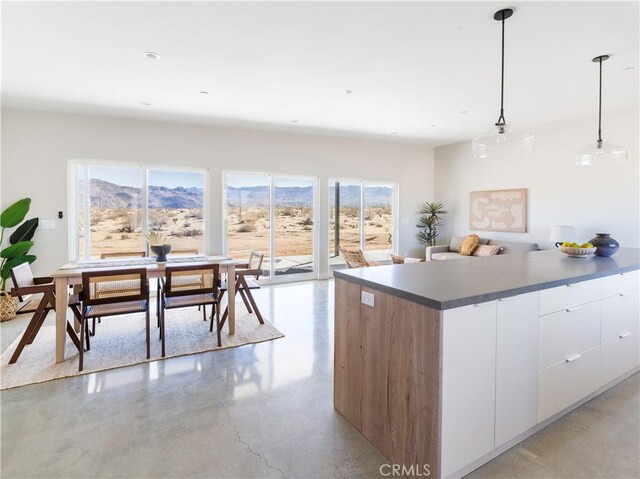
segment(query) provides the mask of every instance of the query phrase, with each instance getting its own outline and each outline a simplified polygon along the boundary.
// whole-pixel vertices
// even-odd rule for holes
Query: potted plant
[[[170,244],[167,244],[167,237],[160,233],[154,231],[147,233],[146,238],[152,252],[156,254],[156,262],[166,262],[167,260],[166,255],[170,253],[172,248]]]
[[[447,214],[447,213],[444,209],[444,204],[437,202],[425,202],[420,211],[419,225],[415,225],[420,229],[417,235],[418,240],[422,245],[433,246],[436,244],[436,238],[438,234],[437,228],[442,225],[442,215]]]
[[[0,251],[0,320],[12,319],[15,315],[17,304],[17,298],[11,297],[7,290],[7,281],[10,277],[11,269],[25,262],[32,263],[36,260],[36,256],[27,254],[34,244],[32,239],[38,226],[39,218],[33,218],[22,222],[30,209],[31,198],[23,198],[6,208],[0,215],[0,246],[3,243],[7,230],[21,224],[9,237],[9,245]]]

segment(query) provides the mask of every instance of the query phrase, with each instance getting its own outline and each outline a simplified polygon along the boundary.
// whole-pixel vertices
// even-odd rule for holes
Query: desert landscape
[[[103,254],[141,252],[146,250],[143,234],[143,213],[140,189],[118,185],[97,179],[91,179],[91,206],[89,218],[90,259],[100,259]],[[314,230],[313,213],[313,189],[309,187],[275,187],[275,272],[300,272],[311,269],[312,263]],[[149,186],[148,230],[165,234],[174,251],[188,250],[203,252],[203,227],[202,190],[198,188],[172,188]],[[247,259],[252,249],[268,254],[270,237],[269,194],[266,186],[227,188],[227,249],[230,256],[240,260]],[[365,251],[391,251],[392,211],[388,188],[365,188],[364,229]],[[360,189],[341,186],[340,221],[340,246],[349,249],[358,249],[360,238]],[[329,254],[334,257],[336,224],[334,199],[335,191],[330,191]],[[86,238],[83,213],[79,211],[79,251],[82,252]]]
[[[106,208],[92,207],[90,214],[90,249],[91,259],[100,259],[103,254],[128,252],[128,253],[145,251],[146,244],[143,238],[142,223],[142,210],[127,208]],[[149,230],[161,232],[168,237],[168,241],[172,246],[173,250],[186,250],[203,251],[203,214],[201,208],[183,209],[156,208],[149,210]],[[84,246],[84,235],[80,234],[80,252]],[[82,223],[83,219],[79,218],[80,232],[84,231]]]

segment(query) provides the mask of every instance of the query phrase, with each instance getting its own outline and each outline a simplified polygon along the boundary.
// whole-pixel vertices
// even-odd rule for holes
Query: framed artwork
[[[470,230],[481,231],[512,232],[525,233],[527,218],[527,189],[507,189],[503,190],[475,191],[470,193]]]

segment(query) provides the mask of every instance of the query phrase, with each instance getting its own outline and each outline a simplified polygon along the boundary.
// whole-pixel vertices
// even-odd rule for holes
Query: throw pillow
[[[471,234],[466,237],[462,243],[460,247],[459,254],[466,256],[471,256],[475,250],[479,245],[479,237],[475,234]]]
[[[449,250],[450,252],[454,252],[459,253],[461,245],[465,238],[466,237],[460,236],[453,236],[450,241]]]
[[[501,249],[501,245],[479,245],[475,250],[472,255],[475,256],[490,256],[497,255]]]

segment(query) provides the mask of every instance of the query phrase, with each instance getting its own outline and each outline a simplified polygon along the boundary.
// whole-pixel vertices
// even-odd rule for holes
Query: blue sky
[[[185,188],[194,187],[203,188],[204,174],[197,172],[176,171],[162,170],[149,170],[149,185],[173,188],[180,186]],[[90,169],[91,178],[99,179],[123,186],[128,186],[140,188],[142,186],[143,170],[139,168],[113,167],[92,167]]]

